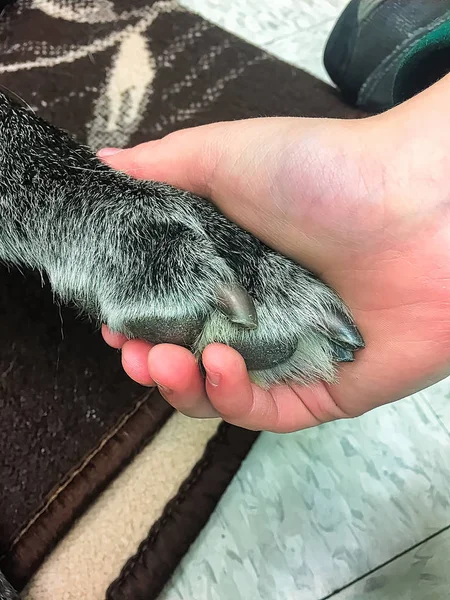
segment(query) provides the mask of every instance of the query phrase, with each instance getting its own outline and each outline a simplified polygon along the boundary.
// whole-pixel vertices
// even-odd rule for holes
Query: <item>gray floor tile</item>
[[[323,46],[330,30],[348,0],[231,0],[227,2],[220,0],[181,0],[181,4],[187,8],[194,11],[223,28],[264,49],[285,61],[304,69],[324,79],[328,79],[322,64]]]
[[[347,584],[437,531],[450,522],[450,438],[430,410],[422,393],[396,404],[378,409],[356,420],[336,422],[317,428],[284,436],[263,434],[225,495],[204,531],[193,546],[162,596],[161,600],[197,598],[206,599],[316,600]]]
[[[331,600],[447,600],[450,596],[450,531],[447,530],[429,541],[403,555],[384,567],[343,591],[333,596]]]

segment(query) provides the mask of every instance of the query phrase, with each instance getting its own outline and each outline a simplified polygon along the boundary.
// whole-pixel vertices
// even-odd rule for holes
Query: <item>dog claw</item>
[[[242,326],[247,329],[256,329],[258,324],[256,309],[253,300],[245,289],[240,284],[232,284],[230,285],[220,285],[217,289],[217,306],[219,310],[229,318],[231,322]]]
[[[365,347],[365,343],[360,333],[357,328],[344,313],[335,313],[329,314],[326,327],[327,332],[332,338],[335,343],[344,348],[353,351],[361,349]]]
[[[352,351],[345,348],[336,344],[332,344],[333,354],[333,359],[337,362],[353,362],[355,359]]]

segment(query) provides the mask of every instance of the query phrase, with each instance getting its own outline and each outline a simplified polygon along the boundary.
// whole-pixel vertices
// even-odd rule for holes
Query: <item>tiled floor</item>
[[[322,53],[329,32],[348,0],[180,0],[181,4],[193,11],[197,12],[214,23],[287,62],[304,69],[323,79],[329,80],[322,63]]]
[[[388,599],[405,600],[416,598],[423,600],[448,599],[450,595],[448,570],[450,553],[450,531],[448,529],[399,557],[364,579],[335,595],[333,600],[384,600]]]
[[[162,596],[162,600],[321,600],[331,597],[335,600],[442,600],[450,598],[450,379],[394,405],[380,408],[356,420],[331,423],[318,428],[283,436],[263,433],[201,535],[181,564]],[[326,36],[347,0],[205,0],[182,0],[185,5],[234,33],[292,63],[324,78],[321,56]]]

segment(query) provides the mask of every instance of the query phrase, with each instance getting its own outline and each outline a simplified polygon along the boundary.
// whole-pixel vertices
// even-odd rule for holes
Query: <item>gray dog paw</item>
[[[168,342],[190,347],[198,358],[208,343],[222,342],[238,350],[244,358],[253,380],[266,388],[275,383],[292,381],[305,383],[317,380],[334,381],[336,362],[353,361],[353,352],[363,347],[364,342],[343,302],[331,289],[303,268],[267,247],[251,235],[231,223],[207,201],[166,185],[135,180],[100,166],[83,194],[78,185],[78,195],[97,199],[96,206],[74,240],[69,257],[58,252],[58,268],[52,267],[48,269],[54,288],[67,300],[74,300],[85,310],[115,331],[153,342]]]
[[[353,353],[365,345],[348,310],[336,293],[304,268],[275,252],[228,220],[207,201],[164,184],[135,180],[104,165],[87,149],[22,107],[15,106],[0,94],[0,132],[2,171],[0,178],[1,205],[0,254],[4,259],[46,271],[55,291],[63,300],[74,303],[99,322],[104,322],[114,331],[153,342],[170,342],[189,347],[199,357],[207,344],[218,341],[236,348],[244,358],[253,380],[263,386],[284,382],[308,383],[317,380],[334,381],[337,362],[353,361]]]

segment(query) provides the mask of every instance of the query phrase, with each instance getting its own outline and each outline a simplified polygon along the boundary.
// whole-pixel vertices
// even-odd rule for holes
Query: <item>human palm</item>
[[[414,116],[419,99],[382,116],[358,121],[295,119],[259,119],[214,125],[181,132],[109,157],[107,162],[138,177],[162,180],[212,199],[226,215],[276,249],[309,268],[338,291],[350,308],[366,342],[366,349],[357,353],[355,363],[341,365],[337,385],[317,384],[311,387],[278,385],[267,392],[250,383],[243,360],[235,350],[216,343],[204,350],[203,361],[208,376],[205,384],[194,359],[186,349],[167,344],[152,347],[143,341],[127,340],[103,330],[107,342],[122,349],[124,368],[135,380],[148,385],[158,383],[167,400],[178,409],[193,416],[220,416],[233,423],[252,429],[291,431],[337,418],[354,416],[431,384],[450,373],[450,232],[448,224],[445,174],[448,170],[446,155],[439,142],[441,133],[425,137]]]

